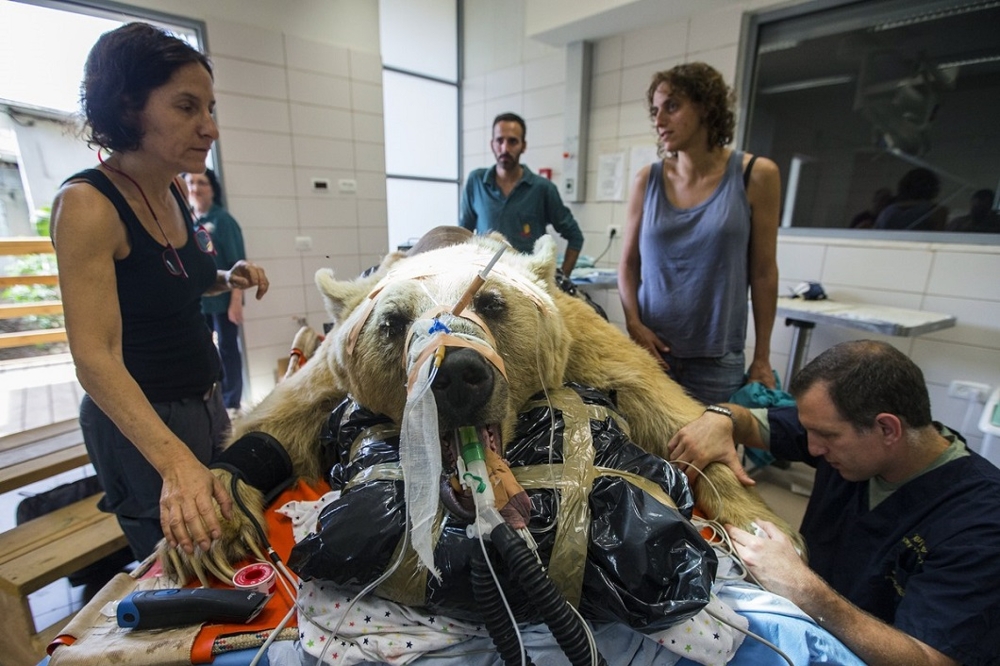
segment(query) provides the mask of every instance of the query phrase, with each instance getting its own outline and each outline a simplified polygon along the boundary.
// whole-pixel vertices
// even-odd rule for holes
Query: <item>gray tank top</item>
[[[679,358],[715,357],[744,350],[748,315],[750,208],[741,174],[743,153],[733,150],[720,184],[707,200],[692,208],[680,209],[670,203],[664,191],[662,162],[652,163],[645,194],[639,239],[641,262],[638,302],[642,321],[671,347],[671,352]]]

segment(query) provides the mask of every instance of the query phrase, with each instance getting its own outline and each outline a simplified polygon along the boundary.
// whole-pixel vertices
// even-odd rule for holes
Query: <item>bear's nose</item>
[[[453,348],[448,350],[433,382],[432,387],[436,398],[439,415],[449,422],[459,425],[476,425],[475,412],[486,405],[492,394],[494,386],[494,376],[489,362],[475,350],[466,348]]]

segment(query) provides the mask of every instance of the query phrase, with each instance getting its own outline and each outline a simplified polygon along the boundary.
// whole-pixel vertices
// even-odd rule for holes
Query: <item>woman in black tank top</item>
[[[89,54],[82,89],[90,142],[111,154],[106,157],[99,152],[100,166],[70,177],[53,203],[52,232],[58,260],[67,332],[79,379],[86,392],[80,418],[85,442],[105,492],[100,508],[116,513],[137,558],[143,559],[162,537],[191,553],[195,544],[206,550],[221,533],[214,509],[217,501],[228,516],[232,499],[207,467],[230,425],[215,387],[220,371],[219,358],[199,310],[201,295],[255,287],[258,299],[268,290],[265,271],[246,261],[227,271],[216,271],[206,234],[194,230],[178,173],[204,171],[206,157],[219,132],[212,115],[214,104],[212,70],[207,58],[186,43],[148,24],[132,23],[102,35]]]

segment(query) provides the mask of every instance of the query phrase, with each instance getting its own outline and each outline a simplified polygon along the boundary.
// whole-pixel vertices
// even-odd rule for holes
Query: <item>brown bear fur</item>
[[[371,410],[400,422],[407,396],[403,346],[408,325],[436,304],[450,307],[457,302],[476,275],[504,242],[492,237],[474,237],[467,242],[411,255],[390,254],[374,274],[350,281],[335,281],[330,271],[319,271],[316,279],[335,325],[310,361],[276,387],[254,410],[235,423],[234,439],[247,432],[264,431],[283,443],[292,459],[296,476],[311,480],[320,478],[319,432],[329,412],[348,394]],[[705,408],[668,378],[644,350],[582,300],[566,294],[555,285],[555,244],[549,237],[541,238],[532,255],[521,255],[508,248],[468,308],[488,324],[510,381],[497,380],[501,389],[480,416],[481,422],[500,422],[505,445],[513,434],[518,409],[540,389],[575,382],[613,394],[629,425],[631,440],[646,450],[668,459],[667,442],[679,428],[701,415]],[[765,505],[755,490],[742,486],[728,467],[716,462],[703,471],[712,484],[696,483],[694,492],[700,509],[709,517],[746,528],[761,517],[779,525],[802,546],[797,533]],[[233,562],[247,553],[244,547],[225,538],[213,547],[212,558]],[[478,325],[462,318],[448,324],[477,338],[485,335]],[[362,311],[375,285],[382,287],[366,320]],[[236,511],[228,535],[248,531]],[[352,353],[348,351],[349,340],[360,319],[365,319]],[[184,577],[190,572],[175,560],[164,564]]]

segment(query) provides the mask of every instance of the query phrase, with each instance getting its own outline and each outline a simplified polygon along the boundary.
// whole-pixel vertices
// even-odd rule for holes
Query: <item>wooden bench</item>
[[[0,614],[4,619],[4,630],[0,638],[4,663],[13,666],[37,664],[44,655],[45,647],[71,618],[72,614],[40,632],[36,629],[28,601],[28,595],[51,583],[127,546],[127,541],[114,515],[102,512],[96,507],[101,495],[95,495],[25,523],[0,534]]]
[[[13,434],[0,438],[0,493],[8,492],[29,484],[87,464],[89,460],[77,419],[74,418]]]
[[[40,632],[35,627],[27,595],[126,546],[127,542],[115,516],[97,510],[98,494],[29,521],[0,534],[0,613],[5,628],[0,634],[0,661],[6,666],[34,666],[44,655],[45,647],[70,619],[72,614]],[[0,492],[5,492],[83,465],[89,461],[76,418],[0,438]]]

